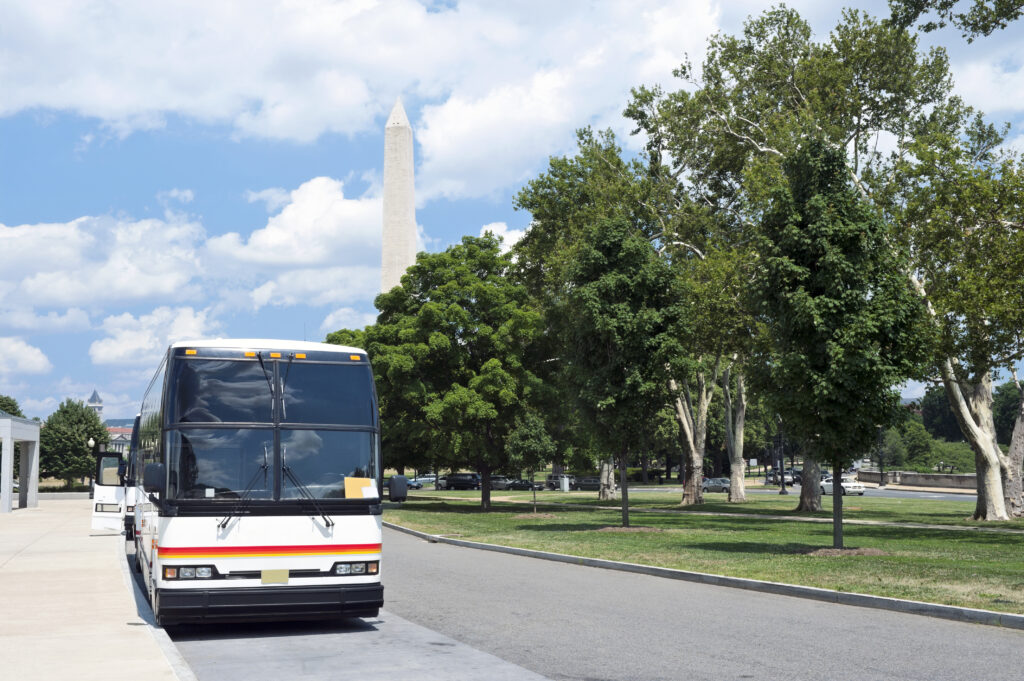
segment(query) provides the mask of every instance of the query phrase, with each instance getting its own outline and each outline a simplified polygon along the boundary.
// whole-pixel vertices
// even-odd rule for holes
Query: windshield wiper
[[[282,470],[284,473],[307,499],[311,502],[317,514],[321,515],[327,527],[331,527],[335,524],[326,514],[316,498],[304,483],[299,480],[294,472],[287,465],[285,461],[286,448],[282,445],[281,459],[282,461]]]
[[[281,382],[280,398],[282,414],[282,420],[287,420],[287,411],[285,397],[285,389],[293,360],[295,356],[295,353],[291,353],[288,358],[285,372]]]
[[[272,400],[274,396],[273,391],[273,379],[270,378],[270,374],[266,370],[266,365],[263,364],[263,351],[261,350],[256,353],[256,358],[259,359],[259,368],[263,370],[263,376],[266,380],[266,385],[270,390],[270,399]]]
[[[266,486],[266,475],[269,470],[267,448],[264,443],[264,462],[257,470],[249,482],[239,499],[234,506],[218,524],[221,529],[225,528],[232,517],[243,515],[248,508],[252,499],[251,494],[253,490],[260,473],[264,473],[264,489]]]

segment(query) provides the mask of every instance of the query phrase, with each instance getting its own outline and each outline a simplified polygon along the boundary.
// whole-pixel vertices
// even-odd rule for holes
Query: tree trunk
[[[491,470],[489,466],[481,465],[479,467],[481,478],[481,506],[483,510],[490,510],[491,504],[490,474]]]
[[[973,518],[979,520],[1009,520],[1004,495],[1004,477],[1008,479],[1015,477],[1008,459],[997,445],[992,414],[992,380],[989,371],[983,371],[971,382],[957,380],[953,371],[952,362],[948,357],[942,364],[943,383],[950,406],[964,435],[975,454],[977,472],[977,503]]]
[[[805,455],[801,477],[801,492],[799,504],[795,510],[801,512],[822,511],[820,479],[820,468],[818,462]]]
[[[1024,517],[1024,391],[1014,375],[1015,380],[1020,396],[1015,424],[1013,429],[1008,457],[1012,475],[1007,478],[1004,490],[1004,497],[1006,501],[1008,514],[1012,517]]]
[[[619,468],[620,466],[620,480],[622,524],[623,527],[630,527],[629,516],[628,495],[627,464],[628,454],[624,450],[620,455]]]
[[[711,381],[707,381],[704,369],[700,369],[695,372],[697,402],[695,407],[687,384],[681,394],[675,379],[670,380],[670,388],[675,395],[675,408],[686,455],[684,462],[684,481],[681,505],[703,504],[703,496],[701,484],[703,475],[703,463],[706,440],[708,410],[713,393],[713,383],[718,380],[719,361],[716,357]]]
[[[833,548],[840,549],[844,548],[842,515],[843,505],[842,470],[840,461],[837,457],[833,462]]]
[[[725,369],[722,382],[724,399],[724,410],[726,434],[726,443],[730,464],[730,483],[727,501],[737,503],[746,501],[745,492],[745,481],[746,461],[744,457],[744,435],[745,413],[747,405],[744,382],[744,376],[742,372],[736,372],[736,400],[735,408],[732,401],[731,386],[731,366]]]
[[[606,501],[615,500],[615,489],[614,470],[611,458],[601,462],[600,467],[600,477],[599,500]]]

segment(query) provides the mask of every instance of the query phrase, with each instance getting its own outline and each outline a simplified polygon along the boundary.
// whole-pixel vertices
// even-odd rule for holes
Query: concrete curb
[[[164,629],[156,626],[155,619],[147,597],[142,591],[135,579],[127,560],[127,555],[122,545],[119,550],[122,575],[127,587],[132,590],[139,617],[145,623],[176,677],[181,681],[199,681]]]
[[[540,559],[712,585],[808,599],[860,607],[866,607],[964,622],[1024,630],[1024,615],[1005,613],[846,592],[796,585],[755,580],[591,558],[475,542],[428,534],[384,521],[384,526],[432,542]]]

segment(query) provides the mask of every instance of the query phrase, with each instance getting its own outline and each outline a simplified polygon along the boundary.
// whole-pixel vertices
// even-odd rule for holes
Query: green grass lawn
[[[970,516],[974,509],[974,500],[954,501],[942,501],[925,499],[848,496],[844,498],[844,518],[876,521],[986,527],[996,526],[1024,530],[1024,518],[995,525],[982,521],[973,521]],[[662,510],[686,512],[773,515],[796,515],[793,510],[799,501],[799,493],[782,496],[775,494],[748,494],[748,502],[740,504],[728,503],[725,493],[705,493],[705,503],[699,506],[681,506],[679,492],[629,492],[630,509],[642,510]],[[619,502],[600,502],[595,492],[589,491],[567,493],[544,491],[536,493],[538,503],[567,503],[591,506],[617,506]],[[413,497],[436,497],[480,500],[480,491],[436,491],[425,489],[409,493]],[[532,492],[492,491],[492,499],[512,499],[523,502],[532,501]],[[823,511],[812,514],[800,513],[801,517],[818,517],[832,519],[832,498],[822,497]]]
[[[621,519],[618,510],[543,507],[535,517],[528,506],[497,502],[489,513],[479,510],[478,493],[446,493],[447,501],[410,500],[400,507],[388,507],[385,520],[429,533],[517,547],[718,574],[1024,614],[1024,535],[850,525],[845,526],[846,547],[875,550],[881,555],[813,556],[813,551],[832,546],[832,525],[771,519],[685,514],[632,514],[632,525],[646,531],[616,531]],[[932,501],[848,498],[849,507],[865,506],[878,520],[949,523],[971,511],[969,503]],[[796,500],[769,498],[742,505],[705,504],[702,510],[731,508],[744,512],[773,513],[794,507]],[[538,495],[538,500],[566,496],[550,492]]]

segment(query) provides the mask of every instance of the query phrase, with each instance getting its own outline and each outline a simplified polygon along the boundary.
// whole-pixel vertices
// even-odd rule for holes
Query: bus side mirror
[[[160,463],[147,463],[144,468],[143,483],[144,491],[148,493],[157,493],[164,494],[165,488],[166,476],[164,464]]]

